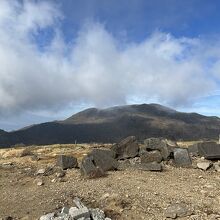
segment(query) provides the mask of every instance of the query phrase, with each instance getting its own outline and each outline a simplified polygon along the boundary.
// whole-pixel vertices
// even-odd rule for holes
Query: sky
[[[31,124],[54,120],[60,120],[88,107],[104,108],[118,105],[148,103],[157,103],[168,106],[180,111],[191,112],[196,112],[206,115],[213,115],[220,116],[220,14],[220,1],[198,0],[91,0],[0,0],[0,129],[15,130]]]

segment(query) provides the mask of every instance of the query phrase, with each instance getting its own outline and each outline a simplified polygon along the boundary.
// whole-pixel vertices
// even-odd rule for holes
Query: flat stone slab
[[[198,152],[200,156],[204,156],[207,159],[213,160],[218,159],[220,159],[220,145],[215,142],[204,142],[202,143],[198,143]]]
[[[174,148],[174,162],[176,166],[184,167],[191,166],[192,164],[192,162],[187,149],[181,148]]]

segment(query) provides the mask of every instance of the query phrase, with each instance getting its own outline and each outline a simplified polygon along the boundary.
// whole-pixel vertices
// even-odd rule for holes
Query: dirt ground
[[[123,170],[108,172],[107,176],[96,179],[84,179],[81,175],[79,169],[68,169],[64,177],[58,178],[56,172],[49,173],[48,176],[36,175],[37,170],[55,165],[56,155],[61,153],[70,154],[76,156],[80,160],[88,151],[90,146],[84,145],[54,145],[56,146],[34,147],[30,147],[29,150],[41,159],[37,161],[32,155],[20,157],[23,148],[0,150],[0,219],[10,216],[14,219],[33,220],[37,219],[45,213],[56,211],[65,206],[73,206],[73,199],[76,195],[89,207],[96,207],[104,210],[107,216],[113,219],[124,220],[134,219],[159,220],[165,219],[165,211],[168,206],[173,203],[183,202],[189,205],[193,211],[192,215],[181,219],[204,220],[220,219],[220,177],[219,173],[213,170],[205,171],[193,168],[177,168],[168,164],[164,164],[164,170],[160,172],[141,171],[130,168]],[[35,182],[39,178],[43,181],[44,185],[38,186]]]

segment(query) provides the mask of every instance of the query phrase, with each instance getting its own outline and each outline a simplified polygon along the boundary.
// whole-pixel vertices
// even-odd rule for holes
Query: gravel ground
[[[111,218],[121,220],[138,219],[155,220],[166,219],[165,214],[165,210],[170,204],[183,202],[190,206],[193,211],[192,215],[181,219],[205,219],[209,220],[216,219],[220,219],[220,178],[219,173],[212,170],[207,171],[191,168],[177,168],[170,165],[164,165],[164,172],[155,172],[135,170],[130,168],[124,170],[108,172],[107,176],[96,179],[83,179],[78,169],[67,170],[66,175],[61,178],[57,178],[56,173],[46,176],[36,176],[36,171],[41,168],[54,164],[56,160],[41,160],[33,163],[30,156],[18,158],[4,158],[0,159],[0,218],[4,218],[10,216],[16,219],[37,219],[42,215],[46,213],[58,210],[64,206],[69,206],[74,205],[72,201],[75,196],[79,197],[89,207],[97,207],[105,211],[106,215]],[[39,178],[43,181],[43,185],[39,186],[36,183]],[[14,165],[8,165],[3,163],[13,162]]]

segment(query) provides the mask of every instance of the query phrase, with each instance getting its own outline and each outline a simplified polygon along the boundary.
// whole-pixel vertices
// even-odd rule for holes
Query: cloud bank
[[[85,103],[99,107],[121,104],[126,104],[129,100],[137,98],[146,102],[153,100],[172,106],[183,106],[194,103],[196,99],[211,93],[219,88],[218,82],[219,78],[220,62],[218,49],[219,45],[217,40],[208,40],[184,38],[177,38],[168,33],[157,31],[141,42],[126,42],[126,39],[117,39],[112,33],[108,32],[103,24],[91,22],[84,25],[72,41],[65,42],[60,26],[65,18],[57,5],[46,1],[13,1],[1,0],[0,6],[0,115],[13,114],[19,112],[43,110],[54,111],[65,108],[69,105],[74,105]]]

